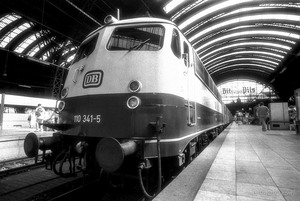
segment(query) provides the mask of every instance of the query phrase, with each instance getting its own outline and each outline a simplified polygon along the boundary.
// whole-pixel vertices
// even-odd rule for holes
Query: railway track
[[[23,183],[19,182],[14,183],[10,182],[8,186],[15,186],[15,188],[8,189],[4,188],[0,189],[0,200],[4,200],[9,201],[9,200],[30,201],[34,200],[53,201],[61,201],[70,200],[74,201],[85,200],[94,201],[98,200],[107,201],[135,201],[144,200],[141,190],[139,189],[138,182],[134,182],[127,180],[126,186],[120,187],[109,185],[101,180],[93,180],[89,178],[85,178],[81,175],[74,177],[65,178],[55,175],[46,173],[44,169],[41,169],[31,171],[25,173],[4,178],[1,183],[3,184],[7,183],[6,180],[15,180],[15,178],[21,176],[22,180],[28,180]],[[44,178],[40,178],[42,174]]]
[[[34,168],[36,169],[31,169],[18,174],[15,174],[1,178],[0,182],[1,186],[0,191],[0,200],[7,200],[5,201],[14,200],[49,200],[57,196],[69,191],[70,189],[74,189],[84,184],[83,176],[79,174],[77,176],[66,178],[57,175],[50,171],[43,168]]]
[[[116,179],[113,177],[121,175],[115,175],[109,179],[105,176],[112,176],[104,174],[99,178],[101,179],[96,180],[80,172],[74,177],[68,177],[68,178],[55,175],[52,171],[47,170],[44,168],[38,168],[45,165],[40,156],[35,159],[22,158],[22,159],[6,161],[1,163],[2,171],[0,171],[1,185],[5,187],[0,189],[0,200],[26,200],[44,200],[59,201],[70,200],[74,201],[78,200],[88,200],[92,201],[96,200],[107,201],[143,201],[152,200],[145,197],[139,184],[137,176],[130,176]],[[179,170],[174,177],[164,180],[162,189],[174,179],[180,172]],[[157,189],[154,185],[151,190],[148,187],[149,194],[153,194]],[[7,186],[14,186],[14,188],[8,189]],[[198,153],[199,155],[207,145]]]
[[[121,177],[122,183],[114,183],[105,179],[94,180],[88,177],[83,177],[83,173],[80,173],[75,177],[64,178],[56,175],[51,171],[40,168],[38,169],[33,169],[21,172],[18,174],[10,174],[10,176],[3,177],[1,183],[5,185],[6,181],[11,180],[18,180],[19,177],[23,181],[18,181],[13,184],[9,183],[8,186],[15,186],[15,188],[5,190],[5,188],[0,190],[0,200],[7,200],[5,201],[14,200],[27,201],[31,200],[56,201],[64,201],[66,200],[79,201],[83,200],[96,201],[145,201],[149,200],[143,194],[138,182],[138,178],[133,176],[124,178]],[[158,187],[154,186],[148,189],[150,193],[148,194],[153,194]],[[167,181],[164,181],[162,189],[174,179],[172,178]]]
[[[128,176],[122,177],[119,175],[112,175],[118,177],[118,179],[106,180],[102,178],[102,179],[95,181],[90,182],[59,195],[49,200],[54,201],[63,201],[67,200],[78,201],[84,200],[95,201],[100,201],[98,200],[105,201],[150,201],[151,199],[146,197],[143,193],[141,188],[139,184],[138,177],[136,176]],[[163,190],[168,184],[172,182],[172,181],[183,169],[176,171],[173,177],[169,178],[163,181],[162,188]],[[153,185],[154,186],[148,185],[147,191],[152,195],[156,192],[157,186]],[[112,182],[116,181],[116,183]],[[106,176],[103,177],[106,178]]]
[[[0,178],[1,178],[28,171],[29,170],[30,170],[42,167],[45,165],[43,161],[42,160],[42,156],[40,155],[36,158],[27,158],[27,157],[16,159],[8,160],[0,162]]]
[[[52,171],[46,170],[43,168],[29,168],[28,166],[24,166],[22,171],[20,170],[13,170],[18,173],[10,174],[6,173],[1,179],[0,181],[2,188],[0,188],[0,200],[18,200],[22,201],[37,200],[61,201],[70,200],[74,201],[78,200],[89,200],[94,201],[98,200],[105,201],[138,201],[147,200],[144,196],[138,182],[138,178],[136,176],[132,176],[121,178],[122,183],[118,182],[121,180],[115,178],[111,180],[107,179],[107,175],[105,174],[97,180],[95,180],[87,175],[84,177],[81,171],[74,177],[63,178],[63,177],[55,175]],[[154,190],[148,190],[151,192],[155,191],[156,186]],[[17,161],[12,161],[10,162],[14,163]],[[43,166],[45,164],[39,164]]]
[[[100,201],[98,200],[105,201],[143,201],[148,200],[144,196],[138,184],[137,178],[135,181],[131,179],[127,178],[126,181],[126,185],[118,186],[111,185],[101,180],[93,181],[91,182],[76,188],[57,196],[49,200],[54,201],[63,201],[67,200],[78,201],[84,200],[95,201]]]

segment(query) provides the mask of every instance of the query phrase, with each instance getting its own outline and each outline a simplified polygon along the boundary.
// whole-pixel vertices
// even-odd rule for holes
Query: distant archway
[[[278,99],[278,97],[274,91],[274,89],[270,86],[263,84],[254,80],[246,79],[234,79],[236,80],[232,80],[224,82],[218,85],[217,87],[222,97],[222,101],[226,104],[232,103],[235,102],[240,102],[244,103],[248,102],[252,102],[258,99],[270,99],[268,100]]]

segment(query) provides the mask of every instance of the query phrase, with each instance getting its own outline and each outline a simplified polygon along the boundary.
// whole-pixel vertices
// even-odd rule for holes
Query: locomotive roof
[[[148,17],[140,17],[138,18],[132,18],[128,19],[120,20],[117,21],[98,28],[89,34],[86,38],[86,39],[88,38],[95,33],[101,29],[108,26],[123,25],[128,24],[145,23],[164,23],[171,24],[175,26],[177,25],[171,21],[164,19],[160,18]]]
[[[146,17],[140,17],[138,18],[133,18],[121,20],[118,21],[110,24],[108,25],[128,24],[137,23],[168,23],[174,25],[176,24],[171,21],[160,18]]]

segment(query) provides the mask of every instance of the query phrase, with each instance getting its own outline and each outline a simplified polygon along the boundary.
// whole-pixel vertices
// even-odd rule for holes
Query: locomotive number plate
[[[74,123],[100,123],[101,121],[101,115],[74,115]]]

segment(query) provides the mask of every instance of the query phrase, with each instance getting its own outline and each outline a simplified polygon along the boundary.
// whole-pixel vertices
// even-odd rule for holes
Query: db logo
[[[101,70],[96,70],[94,71],[90,71],[85,74],[83,82],[83,88],[95,87],[99,87],[101,85],[103,77],[103,71]]]

